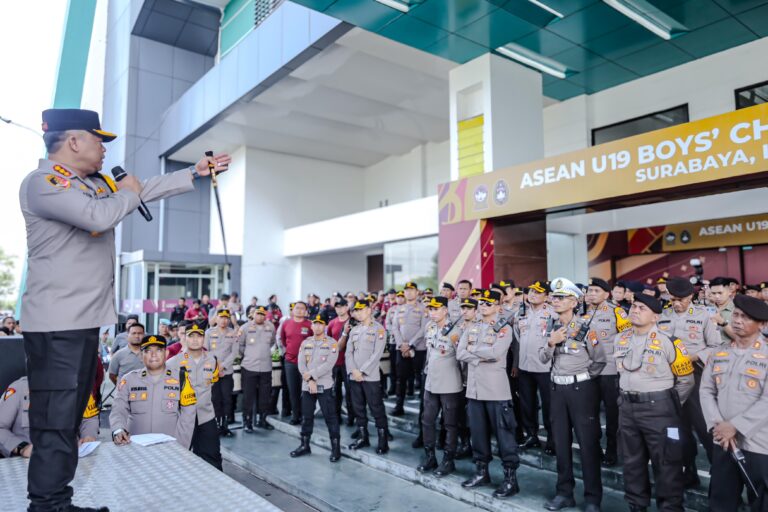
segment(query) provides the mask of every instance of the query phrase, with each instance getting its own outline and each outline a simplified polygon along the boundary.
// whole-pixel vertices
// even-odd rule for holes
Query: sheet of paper
[[[101,443],[100,441],[94,441],[92,442],[87,442],[80,445],[78,453],[78,457],[82,458],[87,456],[94,452],[95,450]]]
[[[672,427],[668,427],[667,430],[667,437],[670,439],[674,440],[678,440],[680,439],[679,435],[679,431],[678,428]]]
[[[148,433],[150,434],[131,435],[130,439],[132,444],[133,443],[143,446],[150,446],[156,444],[164,443],[173,441],[177,441],[174,437],[164,434],[160,433]]]

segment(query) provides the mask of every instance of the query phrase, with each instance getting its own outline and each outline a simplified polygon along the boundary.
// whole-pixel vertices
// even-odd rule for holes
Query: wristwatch
[[[21,456],[22,451],[30,444],[29,442],[23,441],[13,450],[12,455]]]
[[[126,431],[123,428],[119,428],[112,432],[112,440],[114,441],[116,436]]]
[[[191,171],[193,179],[198,179],[201,177],[197,170],[193,165],[191,168]]]

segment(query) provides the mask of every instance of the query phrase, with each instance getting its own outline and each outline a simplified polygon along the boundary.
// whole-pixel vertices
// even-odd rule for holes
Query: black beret
[[[679,298],[687,297],[694,294],[694,286],[688,279],[681,277],[675,277],[668,279],[666,283],[669,294]]]
[[[348,301],[342,297],[341,297],[335,301],[335,307],[346,306],[348,305]]]
[[[768,303],[754,297],[738,294],[734,299],[735,307],[741,310],[746,315],[756,321],[760,322],[764,322],[768,321]]]
[[[611,288],[608,282],[600,278],[593,277],[588,280],[588,286],[594,286],[598,287],[607,292],[611,292]]]
[[[694,290],[693,287],[693,283],[684,277],[670,277],[667,281],[667,292],[674,297],[688,297],[689,295],[693,295]]]
[[[644,288],[643,284],[639,282],[635,281],[630,281],[626,283],[626,288],[633,292],[635,294],[641,294]]]
[[[655,313],[658,314],[662,313],[663,308],[661,304],[655,297],[645,294],[640,293],[640,294],[635,295],[634,300],[635,302],[639,302],[646,305],[650,309]]]

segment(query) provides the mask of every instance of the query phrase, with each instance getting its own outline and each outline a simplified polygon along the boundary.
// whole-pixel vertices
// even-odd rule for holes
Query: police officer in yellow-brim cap
[[[114,228],[143,202],[147,203],[191,191],[196,177],[210,175],[209,164],[218,172],[226,169],[231,159],[226,155],[201,159],[195,166],[140,182],[135,176],[128,175],[118,183],[101,174],[106,149],[104,144],[115,138],[115,134],[102,129],[97,112],[77,109],[50,109],[42,113],[42,129],[48,157],[39,161],[38,167],[26,176],[20,185],[19,200],[28,235],[28,268],[25,294],[23,298],[24,339],[30,388],[30,438],[35,447],[29,463],[28,488],[31,509],[70,509],[73,490],[68,484],[74,477],[77,465],[77,432],[92,389],[96,370],[95,358],[100,326],[118,323],[114,303]]]

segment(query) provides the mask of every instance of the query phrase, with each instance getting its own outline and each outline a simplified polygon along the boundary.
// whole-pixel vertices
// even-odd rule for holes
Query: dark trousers
[[[468,402],[463,390],[459,395],[459,399],[457,421],[457,430],[459,438],[464,442],[470,442],[470,432],[468,416]]]
[[[398,350],[397,353],[398,382],[397,395],[397,405],[401,407],[404,403],[406,392],[406,388],[409,376],[419,375],[423,373],[424,367],[426,360],[426,350],[420,351],[415,351],[415,356],[412,358],[402,358],[402,352]],[[418,435],[422,435],[421,429],[423,413],[423,400],[424,386],[420,386],[419,399],[420,400],[418,421],[420,431]]]
[[[215,415],[217,418],[226,417],[232,406],[232,395],[234,386],[233,375],[221,376],[218,381],[212,387],[212,401],[214,408]]]
[[[511,401],[484,401],[472,399],[468,399],[468,413],[474,461],[488,463],[492,460],[491,439],[492,433],[496,437],[502,464],[505,468],[517,469],[519,465],[518,447],[515,437],[516,422],[514,416],[513,405]]]
[[[711,435],[708,431],[703,414],[699,395],[699,391],[703,370],[698,364],[694,364],[694,374],[695,384],[693,390],[688,397],[682,408],[682,427],[685,433],[683,437],[684,443],[684,466],[689,467],[695,467],[697,451],[697,443],[694,437],[694,431],[699,441],[703,446],[710,464],[712,463],[713,440]]]
[[[655,491],[658,510],[662,512],[673,511],[682,512],[684,490],[682,464],[683,443],[682,434],[679,429],[681,424],[680,411],[677,397],[670,394],[670,398],[637,404],[620,397],[620,410],[619,425],[621,433],[619,439],[620,447],[623,457],[623,469],[625,493],[625,500],[631,505],[642,507],[650,507],[651,493],[651,486],[647,467],[649,459],[654,473]],[[668,429],[678,429],[676,440],[674,432]]]
[[[307,391],[301,392],[301,405],[302,417],[301,434],[307,436],[312,436],[314,425],[314,416],[316,404],[319,402],[322,413],[331,438],[340,438],[339,418],[336,412],[333,389],[330,388],[316,394],[312,394]]]
[[[713,455],[709,493],[709,504],[711,512],[729,512],[738,510],[742,493],[742,487],[746,484],[738,467],[731,455],[715,443],[713,450]],[[752,512],[765,512],[768,508],[768,455],[751,452],[743,451],[747,473],[759,494],[754,495],[748,486],[748,501]]]
[[[286,363],[284,355],[281,359],[282,372],[281,373],[281,415],[284,416],[292,415],[292,411],[289,388],[288,385],[287,380]]]
[[[349,383],[351,394],[353,408],[356,419],[356,423],[358,427],[367,427],[368,420],[366,409],[366,403],[371,411],[377,428],[387,428],[387,421],[381,389],[380,382],[358,382],[350,379]]]
[[[258,372],[242,369],[243,389],[243,418],[246,423],[252,422],[254,408],[257,407],[258,413],[266,415],[269,411],[271,391],[271,371],[263,372]]]
[[[95,380],[99,328],[49,332],[23,332],[27,364],[27,373],[30,392],[29,422],[31,443],[34,447],[29,463],[28,476],[28,495],[31,503],[30,510],[37,511],[49,510],[69,506],[74,490],[68,485],[74,477],[78,462],[78,430]]]
[[[196,418],[190,449],[198,456],[213,466],[220,471],[222,471],[222,457],[220,451],[220,442],[218,429],[214,420],[210,420],[199,425]]]
[[[618,379],[618,375],[603,375],[599,377],[600,391],[600,398],[605,409],[606,419],[606,454],[610,454],[615,457],[617,453],[618,411],[618,398],[619,394]]]
[[[462,392],[441,394],[434,394],[425,389],[423,403],[422,429],[424,445],[434,447],[436,439],[436,427],[435,425],[439,411],[442,407],[442,427],[446,430],[445,445],[446,452],[456,453],[457,439],[458,417],[460,413],[461,398]]]
[[[518,380],[518,386],[523,424],[525,431],[530,435],[538,435],[539,425],[539,420],[537,393],[541,400],[542,417],[544,426],[547,432],[548,439],[552,440],[552,433],[550,421],[550,397],[551,381],[549,373],[531,372],[520,370]]]
[[[601,433],[599,410],[599,383],[594,379],[568,385],[551,384],[551,416],[550,420],[556,453],[558,477],[556,487],[557,496],[573,497],[574,485],[572,446],[574,432],[580,448],[585,501],[599,506],[602,498],[600,437]]]
[[[333,367],[334,391],[334,396],[336,413],[337,417],[341,418],[341,410],[342,402],[346,402],[346,408],[348,417],[353,418],[354,414],[352,406],[351,395],[349,388],[349,378],[347,374],[345,364]],[[342,386],[344,389],[344,393],[342,393]]]
[[[397,363],[398,359],[397,354],[397,347],[395,343],[391,343],[387,345],[390,356],[390,368],[389,381],[390,379],[389,390],[393,393],[397,393],[397,388],[398,374],[397,370],[398,366]]]
[[[303,380],[298,368],[298,364],[285,361],[285,372],[292,413],[292,420],[301,421],[301,386]]]

